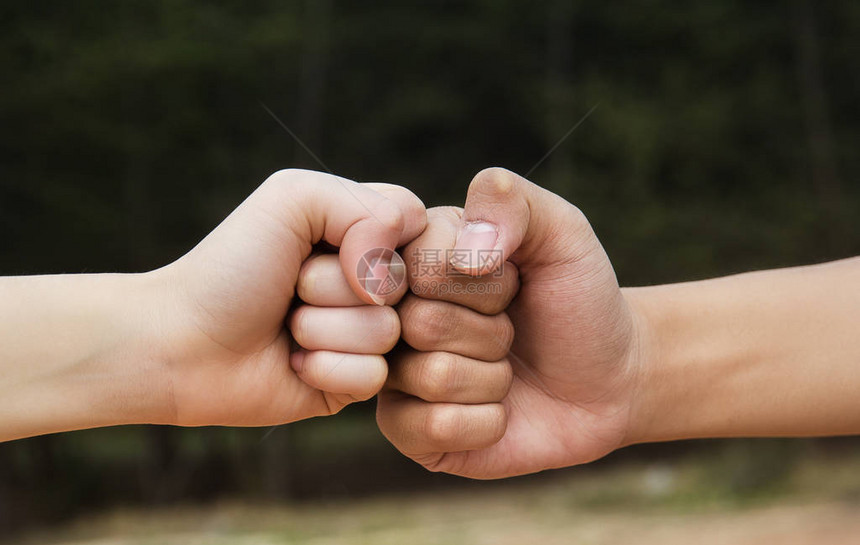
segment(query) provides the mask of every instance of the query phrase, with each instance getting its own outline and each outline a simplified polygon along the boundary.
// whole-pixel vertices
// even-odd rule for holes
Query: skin
[[[73,429],[133,423],[152,423],[182,425],[274,425],[337,412],[348,403],[373,397],[387,378],[387,366],[382,355],[393,347],[400,335],[399,319],[391,306],[404,294],[405,287],[383,299],[364,291],[355,269],[363,252],[376,248],[395,248],[411,240],[426,227],[424,204],[404,188],[379,184],[362,184],[311,171],[292,170],[275,173],[189,253],[166,267],[143,274],[70,275],[0,278],[0,441]],[[335,260],[342,288],[353,294],[350,308],[331,309],[327,316],[311,310],[289,313],[297,291],[327,282],[306,268],[302,287],[297,286],[301,267],[320,240],[341,248]],[[375,327],[355,328],[356,323]]]
[[[398,308],[408,348],[395,355],[387,385],[379,397],[377,417],[381,430],[399,450],[427,468],[480,479],[505,477],[588,462],[632,443],[702,437],[835,435],[860,433],[860,372],[860,340],[855,325],[860,306],[860,260],[854,259],[817,266],[761,272],[699,282],[620,290],[608,258],[584,215],[575,206],[502,168],[479,172],[469,187],[465,209],[430,209],[428,229],[406,249],[405,255],[427,255],[421,248],[497,249],[519,274],[519,289],[509,283],[495,296],[457,298],[425,290],[405,298]],[[494,267],[457,267],[484,283]],[[421,264],[407,258],[413,290]],[[485,313],[506,312],[478,319],[477,306]]]
[[[370,398],[384,383],[376,415],[381,429],[397,448],[427,468],[477,478],[497,478],[587,462],[632,443],[700,437],[834,435],[859,433],[860,341],[853,324],[860,307],[860,259],[675,285],[620,289],[608,258],[583,214],[568,202],[503,169],[480,172],[470,185],[465,209],[437,208],[424,213],[420,201],[404,189],[376,184],[362,185],[319,173],[287,171],[274,175],[190,253],[167,267],[141,275],[72,275],[0,279],[0,440],[87,427],[146,422],[185,425],[271,425],[335,412],[351,401]],[[410,292],[394,310],[378,303],[397,303],[407,286],[381,300],[363,290],[355,271],[359,258],[367,249],[404,246]],[[428,262],[436,250],[452,249],[480,258],[481,250],[499,251],[500,260]],[[340,248],[338,255],[310,253],[321,239]],[[382,357],[402,336],[404,348],[392,352],[390,375]],[[297,293],[302,302],[291,311]]]
[[[399,307],[404,337],[414,350],[403,352],[392,366],[392,379],[379,399],[378,420],[382,432],[404,453],[429,469],[479,478],[503,477],[593,460],[622,445],[629,426],[631,405],[639,372],[633,313],[620,291],[608,259],[583,215],[566,201],[505,171],[491,170],[479,174],[470,186],[465,210],[430,211],[428,230],[406,249],[405,255],[416,254],[427,244],[455,248],[459,230],[477,220],[494,223],[498,236],[487,242],[487,249],[499,249],[508,261],[504,267],[518,271],[520,286],[510,306],[516,287],[506,286],[492,311],[508,310],[503,316],[510,324],[510,333],[485,335],[486,329],[476,325],[461,335],[483,339],[483,349],[472,348],[471,358],[482,350],[511,368],[511,372],[484,383],[472,382],[472,388],[486,390],[481,403],[460,403],[456,395],[447,396],[432,373],[416,371],[416,361],[433,348],[435,338],[409,342],[409,331],[418,336],[427,331],[422,315],[407,306],[439,304],[435,301],[412,302],[410,297]],[[474,301],[448,301],[447,320],[465,322],[459,315],[474,313]],[[459,364],[446,354],[465,352],[448,341],[435,342],[435,348],[446,355],[437,357]],[[479,268],[462,271],[472,274],[488,273]],[[431,236],[435,230],[445,235]]]

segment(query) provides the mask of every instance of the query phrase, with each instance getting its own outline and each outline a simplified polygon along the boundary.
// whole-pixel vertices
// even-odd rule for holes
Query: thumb
[[[393,250],[424,229],[426,213],[420,200],[405,189],[399,192],[390,188],[385,195],[364,185],[328,174],[292,169],[274,173],[175,266],[184,271],[180,276],[193,302],[211,318],[210,334],[231,347],[245,347],[264,331],[266,336],[278,332],[293,300],[300,269],[315,245],[322,240],[340,248],[339,260],[349,287],[365,303],[391,303],[403,293],[397,286],[383,290],[381,281],[372,286],[359,276],[359,265],[364,255],[370,254],[375,276],[405,283],[405,266]]]
[[[324,241],[339,248],[339,259],[346,280],[358,297],[368,303],[385,304],[396,288],[386,289],[382,282],[389,274],[395,283],[405,281],[405,267],[394,249],[420,233],[426,223],[426,212],[423,204],[414,194],[403,188],[387,187],[385,191],[376,191],[367,185],[321,172],[293,169],[278,172],[271,176],[249,200],[254,202],[252,213],[264,212],[266,217],[282,217],[288,234],[278,242],[293,246],[295,267],[290,267],[290,274],[298,273],[298,267],[310,254],[312,245]]]
[[[475,276],[484,275],[498,270],[504,262],[509,260],[517,265],[522,274],[530,267],[574,260],[596,241],[587,220],[578,208],[557,195],[538,186],[510,171],[497,167],[483,170],[474,177],[469,187],[456,244],[450,264],[461,272]]]

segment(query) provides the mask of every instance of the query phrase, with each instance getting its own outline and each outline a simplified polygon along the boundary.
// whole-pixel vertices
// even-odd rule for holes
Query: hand
[[[519,269],[520,291],[507,310],[507,316],[463,318],[467,309],[440,311],[407,297],[400,308],[404,340],[417,350],[393,365],[389,383],[379,398],[378,419],[381,430],[400,450],[429,469],[476,478],[498,478],[588,462],[626,444],[640,371],[638,321],[618,286],[612,267],[583,213],[563,199],[504,169],[488,169],[478,174],[470,186],[464,210],[458,215],[431,212],[428,231],[405,250],[412,286],[421,286],[412,257],[428,246],[427,234],[446,229],[451,247],[457,222],[460,230],[456,243],[457,251],[471,253],[473,259],[457,261],[459,271],[482,277],[471,280],[485,284],[493,280],[488,275],[507,259]],[[456,301],[473,307],[498,303],[511,295],[509,263],[504,263],[501,296]],[[439,351],[487,360],[501,359],[506,364],[480,364],[462,357],[442,355]],[[498,249],[503,260],[481,264],[481,254]],[[509,362],[514,374],[508,390],[503,368]],[[498,312],[502,307],[494,306],[483,311]]]
[[[382,354],[391,349],[399,337],[399,321],[392,307],[379,305],[395,303],[407,288],[380,299],[363,288],[355,270],[363,253],[374,248],[392,249],[410,241],[424,229],[426,220],[423,204],[406,189],[382,184],[359,184],[330,175],[310,171],[290,170],[274,174],[192,251],[173,264],[149,274],[155,291],[158,360],[164,361],[170,391],[169,410],[154,420],[163,423],[186,425],[271,425],[337,412],[348,403],[373,397],[382,385],[388,372]],[[300,268],[320,240],[340,248],[338,259],[343,282],[335,287],[351,296],[351,308],[301,309],[291,314],[287,329],[284,323],[294,299]],[[294,338],[303,349],[291,348],[291,333]]]

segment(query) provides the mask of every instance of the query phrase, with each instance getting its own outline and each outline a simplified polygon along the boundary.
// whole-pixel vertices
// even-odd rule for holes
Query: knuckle
[[[312,189],[319,183],[327,183],[326,179],[321,177],[319,180],[312,180],[311,176],[320,174],[313,171],[294,168],[288,168],[274,171],[263,183],[260,188],[264,193],[274,200],[282,199],[286,197],[292,200],[299,200],[306,199],[312,195]]]
[[[456,366],[453,355],[445,353],[436,353],[425,358],[422,365],[419,369],[420,375],[418,380],[421,384],[422,396],[426,401],[436,402],[448,399],[457,386]]]
[[[391,200],[384,198],[381,201],[371,208],[371,214],[375,220],[379,222],[384,229],[392,232],[401,233],[405,225],[405,219],[399,207]]]
[[[515,175],[509,170],[499,167],[491,167],[482,170],[475,176],[468,191],[490,196],[505,196],[513,190],[515,183]]]
[[[414,348],[424,350],[437,346],[446,336],[450,330],[451,318],[450,314],[444,305],[433,301],[425,301],[416,298],[408,307],[403,324],[403,330],[404,340]]]
[[[456,434],[457,424],[457,414],[451,407],[439,405],[435,405],[430,407],[426,414],[424,422],[424,433],[429,442],[437,445],[446,443],[452,440]]]

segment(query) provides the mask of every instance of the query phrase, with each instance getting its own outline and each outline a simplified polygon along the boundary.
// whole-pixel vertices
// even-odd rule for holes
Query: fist
[[[406,248],[413,292],[398,306],[403,338],[410,347],[392,360],[389,379],[380,395],[377,416],[381,430],[398,449],[429,469],[476,478],[500,478],[591,461],[627,443],[641,370],[639,321],[618,286],[612,266],[584,215],[572,204],[504,169],[488,169],[478,174],[471,184],[464,209],[429,210],[427,231]],[[425,291],[416,277],[429,248],[453,248],[454,258],[446,266],[471,276],[440,280],[439,286],[469,284],[468,295]],[[497,283],[499,291],[478,293]],[[498,258],[480,259],[498,252]]]

